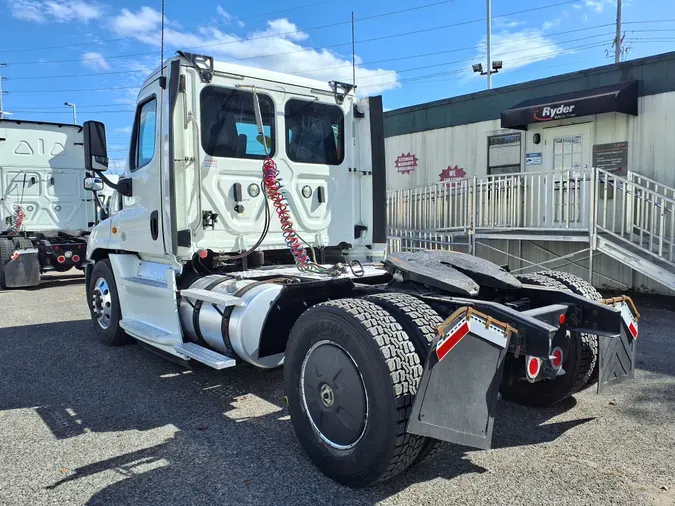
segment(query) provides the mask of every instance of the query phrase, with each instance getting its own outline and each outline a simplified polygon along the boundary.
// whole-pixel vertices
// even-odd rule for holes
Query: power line
[[[114,75],[132,73],[137,73],[137,70],[129,71],[102,72],[88,73],[82,73],[59,75],[37,76],[21,76],[8,78],[10,81],[17,80],[54,79],[60,78],[83,77],[92,77]],[[478,45],[461,48],[422,54],[364,62],[360,63],[361,66],[413,58],[437,55],[476,49],[476,48],[485,47],[485,44],[478,44]],[[605,27],[614,26],[614,22],[605,24],[596,25],[589,27],[547,34],[546,37],[551,37],[601,28]],[[292,74],[303,74],[346,67],[351,67],[351,63],[347,64],[295,72]],[[518,41],[524,41],[538,39],[544,36],[540,34],[535,36],[522,38]],[[492,43],[493,46],[508,44],[510,41]],[[675,31],[675,29],[671,29],[666,31]]]
[[[350,20],[337,22],[325,25],[266,35],[245,38],[229,41],[188,47],[188,49],[195,49],[239,43],[300,33],[339,26],[352,23],[351,18]],[[356,21],[365,21],[426,8],[448,3],[455,0],[442,0],[433,3],[394,11],[390,11],[357,19]],[[81,57],[76,59],[26,62],[8,62],[8,65],[33,65],[53,63],[65,63],[81,61]],[[120,58],[126,58],[132,56],[140,56],[155,55],[156,51],[125,55],[116,55],[87,58],[86,61],[100,60]],[[569,0],[561,3],[572,3],[577,0]]]
[[[232,18],[232,20],[215,23],[199,25],[195,25],[182,29],[186,31],[195,29],[211,27],[225,24],[229,24],[233,21],[244,21],[260,17],[266,17],[292,11],[334,2],[336,0],[324,0],[322,1],[265,13],[253,15],[241,18]],[[57,49],[84,46],[95,44],[101,44],[111,42],[116,42],[125,40],[136,39],[136,36],[127,36],[124,37],[77,43],[63,45],[47,46],[35,48],[30,48],[3,50],[2,53],[26,52],[44,50]]]

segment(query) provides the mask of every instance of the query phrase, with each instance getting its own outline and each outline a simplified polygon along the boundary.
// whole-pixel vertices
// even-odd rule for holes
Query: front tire
[[[87,291],[87,299],[95,332],[100,341],[104,344],[110,346],[117,346],[129,343],[131,339],[124,331],[119,324],[122,317],[114,275],[109,260],[105,259],[97,262],[94,266]]]
[[[301,315],[292,329],[285,354],[284,378],[291,418],[298,439],[314,464],[327,476],[344,485],[360,487],[391,478],[407,468],[419,454],[425,439],[406,433],[407,422],[422,371],[417,353],[398,323],[387,313],[371,302],[355,299],[342,299],[314,306]]]

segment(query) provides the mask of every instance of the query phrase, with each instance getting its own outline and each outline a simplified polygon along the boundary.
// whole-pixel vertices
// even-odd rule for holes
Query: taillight
[[[552,352],[550,361],[553,368],[557,370],[561,368],[563,361],[563,353],[561,348],[560,347],[556,347]]]
[[[65,256],[61,255],[57,258],[57,262],[60,263],[64,263],[66,260]]]
[[[528,356],[526,358],[526,370],[527,376],[530,380],[534,380],[539,375],[541,368],[541,359],[536,357]]]
[[[57,246],[53,246],[53,250],[58,252],[59,251],[59,247]]]
[[[80,259],[79,255],[73,255],[72,260],[74,263],[78,263],[80,260]]]
[[[559,322],[561,326],[565,324],[566,320],[566,316],[565,314],[561,314],[559,318]]]

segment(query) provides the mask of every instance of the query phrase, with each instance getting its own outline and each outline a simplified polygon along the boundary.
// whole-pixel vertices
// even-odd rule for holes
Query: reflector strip
[[[637,327],[634,323],[630,323],[630,324],[628,327],[629,330],[633,338],[636,339],[638,336],[638,331]]]
[[[469,333],[469,326],[467,321],[464,321],[459,327],[451,332],[445,340],[439,342],[436,349],[436,353],[439,361],[443,359],[459,342],[464,337]]]
[[[20,255],[18,251],[14,251],[11,256],[11,260],[14,261],[16,261],[19,257]]]

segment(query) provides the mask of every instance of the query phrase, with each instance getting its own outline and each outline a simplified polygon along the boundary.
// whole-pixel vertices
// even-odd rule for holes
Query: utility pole
[[[0,76],[0,119],[3,119],[4,115],[10,113],[5,113],[3,107],[3,96],[6,92],[2,90],[2,81],[7,79],[4,77]],[[6,67],[8,65],[5,63],[0,63],[0,68]]]
[[[620,63],[622,54],[622,42],[623,42],[621,34],[622,18],[622,0],[617,0],[617,9],[616,32],[616,36],[614,41],[615,55],[615,63]]]
[[[491,0],[486,0],[487,16],[487,70],[487,88],[488,90],[492,88],[492,81],[491,77],[492,73],[490,70],[492,66],[491,65]]]

